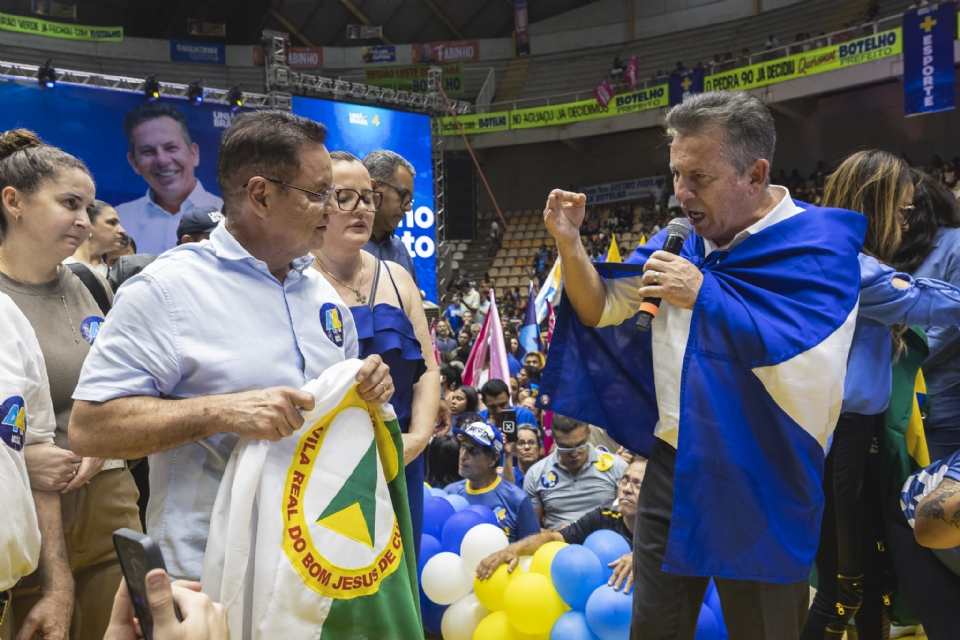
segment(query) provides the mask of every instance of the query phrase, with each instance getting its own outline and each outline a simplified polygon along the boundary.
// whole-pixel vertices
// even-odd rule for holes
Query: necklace
[[[328,271],[323,264],[316,252],[312,252],[313,255],[323,271],[341,285],[356,294],[356,302],[364,305],[367,301],[367,296],[361,293],[360,288],[362,286],[364,270],[364,260],[363,253],[360,254],[360,273],[356,288],[344,282]]]
[[[59,293],[69,323],[71,327],[76,344],[79,344],[80,340],[71,316],[63,293],[66,283],[63,283],[60,288],[56,292],[44,293],[39,291],[15,276],[11,268],[0,251],[0,259],[5,265],[10,276],[13,280],[31,290],[37,296],[48,297]],[[59,271],[60,267],[58,266],[57,274],[59,278]]]

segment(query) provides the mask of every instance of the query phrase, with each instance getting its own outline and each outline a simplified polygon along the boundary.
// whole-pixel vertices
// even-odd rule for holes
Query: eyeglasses
[[[332,185],[327,191],[320,193],[303,188],[275,179],[270,178],[263,176],[254,176],[257,177],[261,177],[265,180],[300,191],[319,199],[319,202],[322,206],[326,204],[330,197],[336,190],[336,185]],[[249,179],[243,186],[245,190],[249,183]]]
[[[535,440],[531,441],[527,441],[517,440],[517,448],[537,448],[539,445],[538,441]]]
[[[641,486],[641,480],[637,479],[632,480],[626,477],[622,477],[620,481],[619,480],[619,485],[625,488],[632,483],[635,489],[639,490]]]
[[[390,187],[396,191],[400,197],[402,206],[405,207],[414,203],[412,192],[406,189],[400,188],[388,183],[382,181],[378,181],[378,186],[381,185]]]
[[[562,447],[555,440],[555,447],[556,451],[566,453],[570,453],[585,449],[591,444],[589,442],[585,442],[579,445],[571,447]]]
[[[899,207],[899,212],[905,217],[903,218],[908,218],[912,215],[916,208],[913,204]]]
[[[382,203],[383,192],[368,191],[362,194],[352,189],[344,189],[335,189],[337,204],[340,210],[350,212],[354,211],[358,208],[361,200],[368,211],[377,211]]]

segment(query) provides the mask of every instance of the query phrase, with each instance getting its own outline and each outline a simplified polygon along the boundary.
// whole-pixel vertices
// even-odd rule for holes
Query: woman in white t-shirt
[[[0,640],[8,640],[13,634],[13,616],[10,610],[10,592],[22,577],[32,573],[41,564],[42,597],[27,616],[22,631],[35,630],[43,637],[67,637],[73,605],[74,584],[66,558],[61,516],[60,495],[58,491],[32,491],[23,449],[32,446],[52,446],[56,426],[45,364],[35,333],[27,319],[7,295],[0,293],[0,487],[0,582]]]

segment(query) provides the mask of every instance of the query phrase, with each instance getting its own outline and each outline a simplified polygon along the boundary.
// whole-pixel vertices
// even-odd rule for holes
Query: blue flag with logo
[[[526,353],[533,352],[543,353],[543,349],[540,337],[540,327],[537,321],[536,306],[536,296],[531,282],[529,290],[529,295],[523,321],[518,336],[519,348],[516,356],[518,360],[522,360]]]
[[[673,513],[663,570],[677,574],[788,583],[807,579],[816,553],[824,498],[821,484],[827,445],[841,408],[847,356],[853,337],[859,293],[859,255],[867,220],[860,214],[794,202],[794,212],[756,231],[731,249],[706,252],[703,240],[693,233],[679,254],[699,267],[704,278],[693,309],[685,310],[664,302],[650,332],[638,331],[632,318],[617,325],[596,329],[583,326],[565,298],[560,304],[548,362],[541,381],[540,407],[605,428],[614,440],[636,452],[648,455],[657,436],[677,447]],[[608,290],[635,296],[643,266],[650,254],[662,247],[666,235],[663,231],[633,253],[624,264],[596,265]]]
[[[669,80],[669,104],[671,107],[681,103],[689,95],[696,93],[702,93],[704,90],[704,74],[705,70],[702,66],[701,68],[687,69],[681,72],[675,72],[670,75]]]
[[[957,27],[955,2],[945,2],[905,13],[903,17],[903,40],[905,115],[907,116],[953,109],[955,105],[954,86],[954,37]]]

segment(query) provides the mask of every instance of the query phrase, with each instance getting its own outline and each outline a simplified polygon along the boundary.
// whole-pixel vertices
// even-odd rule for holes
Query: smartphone
[[[516,423],[516,411],[512,409],[507,409],[502,411],[501,422],[501,430],[507,442],[516,442],[518,438]]]
[[[166,569],[162,553],[159,546],[148,536],[125,527],[114,532],[113,541],[126,582],[131,600],[145,640],[153,640],[153,620],[146,594],[145,579],[148,572],[154,569]],[[182,621],[182,617],[178,607],[174,602],[175,615]]]

